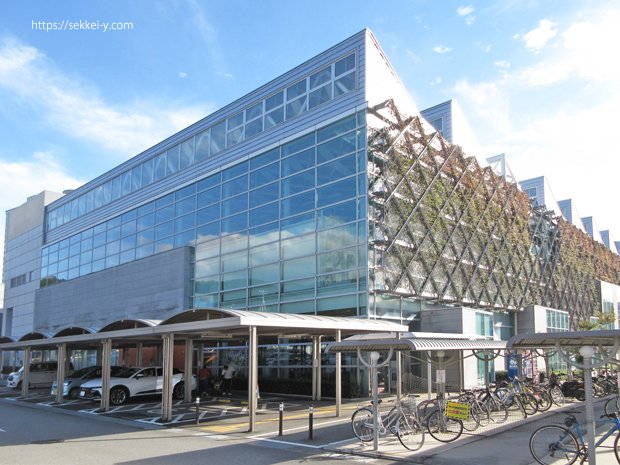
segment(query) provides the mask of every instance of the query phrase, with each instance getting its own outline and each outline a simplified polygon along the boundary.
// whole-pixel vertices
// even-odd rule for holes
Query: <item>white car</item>
[[[110,379],[110,403],[113,405],[122,405],[131,397],[159,394],[163,392],[163,369],[160,367],[133,367],[129,368],[125,368],[114,374]],[[80,391],[80,398],[89,399],[100,399],[102,392],[102,382],[101,378],[97,378],[82,384]],[[172,382],[173,386],[173,397],[177,399],[183,398],[184,394],[184,386],[183,373],[174,369]],[[197,388],[196,376],[192,375],[191,382],[193,390]]]

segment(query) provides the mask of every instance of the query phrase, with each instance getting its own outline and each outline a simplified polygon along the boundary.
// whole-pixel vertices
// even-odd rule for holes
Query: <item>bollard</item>
[[[196,409],[196,413],[195,422],[197,426],[199,423],[200,404],[200,397],[197,397],[195,403]]]
[[[284,406],[283,402],[280,402],[279,407],[279,436],[282,436],[283,434],[283,412]]]
[[[309,440],[313,440],[313,407],[311,404],[309,407]]]

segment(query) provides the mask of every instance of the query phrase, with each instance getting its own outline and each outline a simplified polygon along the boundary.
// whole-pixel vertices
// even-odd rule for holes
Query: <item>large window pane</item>
[[[314,231],[315,227],[315,217],[313,212],[286,219],[281,221],[281,233],[283,238],[308,232]]]
[[[315,134],[316,133],[312,132],[308,134],[292,141],[282,146],[282,158],[310,147],[315,144]]]
[[[220,195],[220,186],[217,186],[210,189],[204,191],[197,194],[197,206],[200,207],[209,205],[220,201],[221,196]]]
[[[250,270],[250,285],[258,285],[273,282],[279,281],[279,268],[280,268],[278,263],[274,263],[272,264],[254,268]]]
[[[355,293],[357,290],[357,271],[351,271],[336,273],[317,277],[317,289],[318,295],[327,295],[339,293]]]
[[[331,79],[331,65],[327,67],[310,76],[310,88],[313,89],[317,87],[330,81]]]
[[[245,138],[248,139],[262,132],[263,130],[263,118],[259,118],[246,124],[245,129]]]
[[[224,255],[221,256],[221,268],[223,272],[227,272],[234,271],[247,268],[248,259],[248,255],[246,250],[242,250],[242,251]]]
[[[336,138],[317,146],[317,162],[320,163],[326,162],[343,155],[356,150],[356,140],[355,133],[354,131]]]
[[[206,159],[209,157],[210,143],[210,133],[209,128],[196,136],[195,162],[198,162]]]
[[[317,190],[317,204],[319,207],[340,201],[348,198],[355,197],[356,193],[356,177],[352,177],[341,181],[337,182],[318,189]]]
[[[319,232],[318,235],[318,247],[319,251],[324,251],[356,245],[357,241],[356,235],[357,229],[357,223],[352,223],[347,225],[332,229]]]
[[[235,197],[230,198],[221,202],[221,213],[222,217],[229,216],[247,210],[248,194],[244,193]]]
[[[314,298],[315,294],[315,288],[314,290],[315,278],[309,278],[307,279],[295,280],[282,283],[282,287],[281,300],[286,301],[310,298]]]
[[[264,124],[265,130],[269,129],[283,122],[284,120],[284,107],[279,108],[274,110],[266,114]]]
[[[190,166],[194,163],[194,139],[193,137],[181,143],[180,150],[180,170]]]
[[[352,54],[336,62],[335,67],[335,72],[336,76],[343,74],[355,68],[355,54]]]
[[[180,158],[179,145],[173,147],[167,151],[167,174],[169,175],[174,173],[179,170]]]
[[[261,187],[250,192],[249,197],[249,204],[250,208],[258,206],[278,199],[280,190],[279,189],[279,182],[274,182],[274,183]]]
[[[282,280],[288,280],[308,276],[313,276],[316,272],[316,256],[312,256],[286,261],[282,263]]]
[[[273,163],[262,168],[256,170],[250,173],[250,188],[258,187],[271,182],[277,180],[279,176],[279,163]]]
[[[202,224],[209,223],[220,218],[220,204],[215,204],[197,211],[197,217],[196,221],[198,225]]]
[[[317,130],[317,142],[320,143],[337,136],[351,131],[356,128],[356,118],[354,114],[350,116],[345,118],[321,129]]]
[[[245,212],[240,214],[226,218],[221,221],[221,226],[222,234],[234,233],[242,230],[247,229],[247,212]]]
[[[315,90],[314,90],[309,93],[308,107],[311,109],[325,102],[329,101],[332,97],[332,90],[331,85],[327,85]]]
[[[306,150],[289,157],[282,160],[281,165],[282,176],[286,176],[312,167],[315,165],[315,157],[314,153],[315,151],[314,147]]]
[[[286,104],[286,118],[287,120],[300,114],[308,110],[308,101],[307,94],[303,96]]]
[[[333,181],[353,175],[356,173],[356,154],[352,154],[327,163],[326,163],[317,167],[317,185],[321,185]]]
[[[353,72],[338,79],[334,82],[334,97],[338,97],[338,96],[346,93],[351,91],[355,89],[355,79],[356,73]]]
[[[281,190],[282,196],[287,196],[295,194],[302,191],[314,188],[315,182],[315,178],[314,169],[311,169],[281,180]]]
[[[222,289],[226,290],[238,288],[247,288],[247,270],[244,270],[235,272],[222,275]]]
[[[166,176],[166,153],[161,153],[163,154],[157,155],[154,159],[154,167],[153,180],[156,181],[161,179]]]
[[[278,222],[268,224],[264,225],[251,229],[249,236],[250,242],[250,246],[253,246],[277,240],[279,237],[279,233]]]
[[[154,160],[150,159],[142,163],[142,186],[147,186],[153,182]],[[104,197],[106,196],[104,192]]]
[[[249,215],[249,226],[253,227],[279,219],[279,203],[275,202],[264,206],[250,210]]]
[[[226,121],[223,122],[216,125],[211,128],[210,153],[211,157],[216,154],[225,149],[226,133]]]
[[[289,198],[281,201],[281,213],[282,217],[294,215],[314,208],[315,200],[315,191],[310,191]]]
[[[280,156],[280,151],[279,147],[276,148],[252,158],[250,161],[250,169],[253,170],[271,163],[272,162],[278,160]]]
[[[265,110],[268,111],[273,109],[283,104],[284,99],[283,95],[283,91],[281,91],[267,98],[265,102]]]
[[[317,225],[319,229],[322,229],[353,221],[356,219],[356,200],[351,200],[335,205],[334,205],[318,210],[317,215]]]
[[[356,268],[356,263],[357,253],[356,248],[348,248],[350,249],[340,250],[319,255],[318,264],[318,273],[328,273]]]
[[[282,253],[282,257],[284,260],[300,256],[314,254],[316,251],[316,239],[315,234],[309,234],[303,236],[291,238],[291,239],[282,240],[281,245]]]
[[[248,175],[244,175],[222,184],[222,198],[224,199],[248,190]]]
[[[266,245],[257,247],[250,249],[249,253],[250,255],[250,266],[254,267],[265,264],[279,261],[280,256],[279,253],[279,249],[277,245],[271,244]]]

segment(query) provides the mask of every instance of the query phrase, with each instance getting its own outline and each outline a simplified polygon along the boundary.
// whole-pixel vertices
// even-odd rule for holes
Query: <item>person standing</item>
[[[208,394],[209,388],[209,383],[210,373],[209,369],[205,363],[202,368],[198,371],[199,387],[200,396],[205,398]]]
[[[226,364],[222,370],[221,375],[223,379],[223,394],[230,396],[232,395],[232,379],[235,373],[235,369],[233,367]]]

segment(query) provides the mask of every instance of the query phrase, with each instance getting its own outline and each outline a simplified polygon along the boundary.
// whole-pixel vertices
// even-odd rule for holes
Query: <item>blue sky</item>
[[[517,0],[497,1],[440,1],[433,0],[385,1],[210,1],[188,0],[164,1],[6,1],[0,5],[0,210],[11,208],[44,189],[60,191],[80,185],[366,27],[371,28],[419,108],[426,108],[454,97],[458,101],[479,143],[478,158],[504,153],[517,179],[546,175],[556,200],[573,198],[581,216],[593,216],[599,230],[611,229],[612,239],[620,240],[618,180],[620,164],[616,146],[617,114],[620,107],[620,61],[615,59],[620,41],[620,3],[612,1]],[[98,22],[103,26],[115,22],[131,24],[124,30],[83,29],[85,22]],[[82,23],[82,30],[41,30],[62,22]]]

